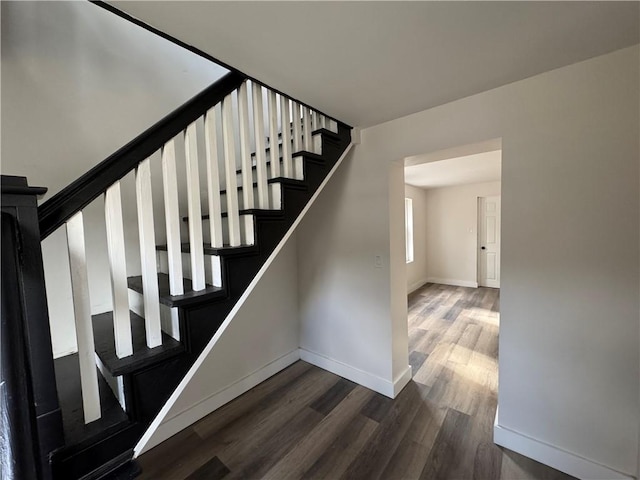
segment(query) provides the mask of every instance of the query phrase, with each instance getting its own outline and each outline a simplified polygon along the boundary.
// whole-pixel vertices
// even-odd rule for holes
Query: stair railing
[[[279,199],[270,193],[269,180],[279,177],[303,179],[302,161],[296,161],[296,154],[302,151],[320,153],[321,143],[319,135],[315,141],[312,131],[324,128],[337,132],[337,122],[318,112],[235,72],[230,72],[222,78],[92,169],[41,205],[38,212],[42,240],[64,225],[66,231],[85,423],[89,423],[101,417],[101,409],[94,346],[91,303],[88,278],[83,209],[103,195],[107,238],[107,255],[111,281],[115,351],[118,359],[134,354],[131,329],[121,185],[122,178],[134,170],[143,292],[143,308],[147,348],[161,346],[163,332],[179,340],[177,309],[173,307],[170,320],[161,319],[151,174],[151,157],[160,151],[170,295],[183,295],[184,273],[182,261],[181,218],[177,169],[176,136],[184,138],[190,269],[192,289],[198,292],[206,288],[202,203],[207,205],[211,248],[252,244],[253,227],[248,215],[240,215],[241,210],[279,208]],[[211,281],[215,287],[223,287],[219,257],[211,256]],[[201,192],[201,163],[206,165],[206,192]],[[204,163],[199,157],[200,143],[204,143]],[[226,209],[223,213],[222,191],[225,197]],[[227,230],[223,230],[223,217],[227,219]],[[204,129],[204,141],[198,137]]]

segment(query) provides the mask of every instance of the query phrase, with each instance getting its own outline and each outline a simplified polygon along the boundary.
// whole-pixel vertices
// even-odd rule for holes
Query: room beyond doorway
[[[410,206],[412,212],[406,212],[405,218],[413,220],[405,222],[406,249],[413,247],[412,255],[407,255],[407,292],[411,292],[428,282],[432,283],[476,288],[480,285],[500,288],[500,208],[502,151],[501,141],[497,139],[481,143],[413,157],[405,159],[405,206]]]

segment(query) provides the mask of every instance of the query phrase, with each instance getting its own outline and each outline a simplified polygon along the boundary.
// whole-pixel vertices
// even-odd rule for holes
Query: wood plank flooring
[[[497,398],[498,319],[499,290],[484,288],[476,289],[429,284],[409,297],[409,360],[415,377],[394,401],[302,361],[296,363],[139,458],[143,470],[142,479],[198,480],[237,479],[337,479],[370,480],[375,479],[530,480],[534,479],[565,480],[571,477],[493,444],[492,431]]]

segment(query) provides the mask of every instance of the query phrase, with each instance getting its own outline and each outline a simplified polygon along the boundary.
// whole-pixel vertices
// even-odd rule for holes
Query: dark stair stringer
[[[52,463],[55,479],[110,479],[133,478],[136,474],[135,462],[131,460],[134,447],[157,414],[197,359],[234,306],[306,205],[350,143],[350,127],[338,123],[338,134],[322,130],[322,155],[306,155],[303,161],[304,181],[280,178],[269,181],[281,183],[282,210],[274,211],[253,210],[244,212],[253,214],[255,231],[255,246],[215,249],[205,248],[205,254],[221,256],[223,288],[208,287],[202,292],[191,291],[189,280],[185,282],[185,294],[177,297],[170,296],[168,290],[168,276],[159,273],[161,302],[165,307],[178,307],[181,341],[169,340],[167,345],[148,350],[140,339],[134,340],[137,347],[133,360],[117,359],[111,339],[104,340],[101,325],[110,319],[110,313],[93,319],[97,350],[107,369],[114,374],[122,374],[127,411],[123,418],[119,413],[108,429],[95,432],[85,427],[84,437],[78,438],[52,454]],[[129,289],[142,292],[140,277],[130,277]],[[101,393],[113,406],[113,394],[109,388],[102,388]],[[75,411],[75,424],[82,411]],[[61,393],[61,404],[66,403]],[[159,245],[158,250],[167,249]]]

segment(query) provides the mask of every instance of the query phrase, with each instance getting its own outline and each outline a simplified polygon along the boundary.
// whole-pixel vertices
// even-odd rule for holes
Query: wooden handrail
[[[110,186],[130,172],[142,161],[161,148],[164,144],[222,100],[227,95],[239,87],[247,77],[237,72],[230,72],[168,115],[97,165],[41,205],[38,209],[39,223],[42,240],[51,234],[73,215],[84,208]]]

